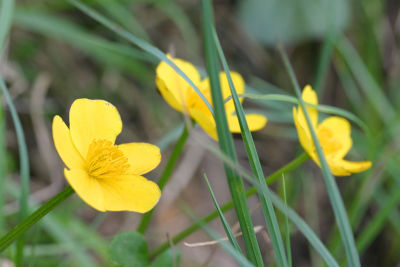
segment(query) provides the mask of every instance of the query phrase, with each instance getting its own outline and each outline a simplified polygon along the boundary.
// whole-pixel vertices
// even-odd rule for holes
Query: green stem
[[[280,178],[282,174],[287,173],[295,169],[309,159],[309,155],[304,152],[304,153],[297,157],[293,160],[269,176],[265,178],[268,185],[273,183]],[[176,244],[200,228],[199,224],[197,223],[190,226],[182,231],[178,234],[174,236],[171,240],[164,243],[155,249],[150,253],[150,257],[153,258],[168,249],[171,244]],[[206,216],[198,220],[203,223],[207,223],[213,220],[218,217],[218,211],[216,210]],[[233,207],[233,202],[231,201],[220,206],[222,212],[225,212],[229,210]],[[249,197],[257,193],[257,188],[253,187],[246,191],[246,197]]]
[[[9,232],[0,239],[0,253],[4,251],[10,244],[22,234],[28,230],[34,225],[42,218],[46,215],[70,196],[75,192],[70,185],[60,192],[55,196],[42,205],[42,206],[29,216],[20,223]]]
[[[178,160],[189,134],[188,130],[185,126],[180,137],[177,142],[167,163],[159,181],[158,180],[158,184],[161,190],[162,190],[169,180],[176,164],[177,160]],[[137,231],[143,234],[147,229],[155,209],[152,209],[152,210],[143,215],[141,220],[137,229]]]

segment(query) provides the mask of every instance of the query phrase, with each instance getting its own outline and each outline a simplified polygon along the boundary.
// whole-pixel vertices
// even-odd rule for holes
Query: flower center
[[[342,146],[340,142],[335,136],[331,129],[321,127],[321,128],[318,129],[317,135],[321,145],[325,154],[330,154],[334,153],[339,150]]]
[[[87,169],[90,176],[98,179],[113,178],[127,173],[127,170],[129,167],[128,161],[124,154],[111,142],[107,140],[95,140],[89,145],[88,152],[86,158]]]

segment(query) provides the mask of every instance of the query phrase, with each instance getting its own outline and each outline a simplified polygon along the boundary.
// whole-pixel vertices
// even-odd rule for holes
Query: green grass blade
[[[32,214],[26,218],[9,232],[7,234],[0,238],[0,253],[6,249],[13,241],[22,235],[34,225],[42,218],[51,211],[57,206],[74,193],[73,188],[69,186],[63,190],[44,204]]]
[[[189,135],[189,133],[187,127],[183,128],[182,133],[177,142],[170,156],[158,183],[160,190],[162,190],[169,180],[174,169],[175,165],[181,154],[185,143]],[[155,209],[154,207],[153,209],[143,215],[138,227],[137,230],[140,233],[144,233],[147,229]]]
[[[366,95],[368,99],[382,119],[386,124],[390,123],[394,118],[396,113],[393,107],[369,72],[367,68],[360,57],[357,52],[348,40],[343,36],[336,44],[336,48],[343,56],[358,82]]]
[[[357,238],[357,247],[361,255],[368,246],[376,237],[383,228],[388,217],[391,211],[399,204],[400,200],[400,186],[397,186],[394,191],[389,194],[389,198],[387,199],[385,204],[380,209],[378,213],[374,216],[372,220],[368,222],[368,223],[360,234]]]
[[[107,241],[94,234],[88,227],[82,231],[86,234],[79,236],[75,234],[75,227],[70,227],[77,219],[70,215],[68,220],[65,220],[65,211],[60,211],[54,210],[54,212],[50,212],[37,223],[41,224],[42,230],[48,234],[56,243],[65,245],[67,248],[63,253],[71,252],[64,258],[64,262],[67,267],[69,263],[72,262],[77,266],[94,267],[98,265],[93,258],[86,250],[90,248],[92,252],[97,251],[96,256],[103,260],[107,260],[109,256],[108,253],[108,246]],[[16,199],[18,196],[19,185],[11,181],[12,182],[7,183],[7,192],[9,192],[10,196]],[[32,216],[40,207],[36,201],[32,200],[29,210]],[[96,247],[92,247],[88,248],[86,244],[88,242],[92,242],[96,244]],[[103,247],[100,252],[99,246]]]
[[[220,148],[225,155],[234,162],[237,162],[236,154],[232,136],[228,127],[224,105],[220,86],[219,73],[219,68],[217,60],[217,55],[213,39],[213,14],[210,0],[202,0],[203,34],[207,71],[210,80],[212,100],[215,111],[215,118]],[[254,230],[252,221],[244,192],[245,192],[243,182],[240,176],[231,168],[228,165],[224,164],[230,190],[236,211],[245,243],[247,255],[251,262],[257,266],[263,266],[263,261]]]
[[[112,65],[125,72],[138,75],[136,77],[144,82],[154,78],[149,74],[148,68],[143,61],[155,64],[157,60],[152,56],[136,48],[123,44],[112,42],[93,34],[76,24],[61,17],[58,17],[39,10],[30,10],[22,8],[18,8],[15,13],[14,19],[14,23],[19,26],[50,38],[58,39],[84,52],[102,64],[107,66]]]
[[[295,169],[309,159],[309,157],[305,152],[298,157],[293,160],[269,176],[265,178],[268,184],[271,184],[277,180],[281,177],[283,173],[287,173]],[[172,243],[176,244],[180,241],[199,229],[199,225],[193,224],[176,235],[171,239]],[[165,242],[158,247],[153,251],[152,251],[150,255],[152,258],[158,255],[166,250],[170,246],[170,242]],[[218,217],[218,211],[214,211],[209,214],[201,219],[204,223],[208,223]],[[226,203],[221,206],[221,211],[225,212],[233,208],[233,202],[231,201]],[[257,193],[257,188],[253,187],[246,191],[246,197],[249,197]]]
[[[218,244],[234,258],[241,266],[251,267],[255,266],[247,260],[242,254],[229,243],[222,241],[218,243]],[[184,206],[183,208],[186,213],[201,227],[215,240],[220,240],[221,238],[218,234],[209,227],[199,218],[187,207]]]
[[[345,207],[336,183],[327,163],[315,131],[313,128],[305,103],[301,96],[301,91],[294,73],[286,54],[282,46],[279,46],[279,50],[289,75],[302,109],[305,115],[307,123],[311,133],[313,142],[316,148],[321,165],[322,173],[332,207],[336,218],[346,253],[348,265],[357,267],[360,266],[360,261],[356,247],[353,234],[347,215]]]
[[[111,21],[106,18],[94,10],[79,1],[75,0],[66,0],[87,15],[104,26],[148,53],[156,57],[162,61],[164,61],[180,75],[195,91],[204,102],[207,106],[211,113],[214,114],[213,108],[209,102],[206,98],[197,87],[177,65],[165,55],[162,51],[143,40],[138,38]]]
[[[140,22],[135,19],[129,7],[126,7],[117,1],[110,2],[109,0],[96,0],[96,2],[100,4],[104,10],[106,12],[114,19],[117,21],[127,29],[131,31],[144,40],[149,41],[150,39],[148,35],[140,23]]]
[[[315,78],[313,83],[313,87],[317,93],[318,94],[320,94],[323,90],[324,83],[327,71],[328,71],[331,60],[331,57],[334,46],[335,37],[336,37],[335,33],[331,30],[330,30],[327,35],[324,41],[321,53],[319,57]]]
[[[312,107],[324,113],[341,116],[350,120],[357,124],[367,135],[370,131],[368,127],[362,120],[352,113],[347,111],[340,108],[335,107],[326,105],[320,105],[322,104],[317,105],[306,103],[306,106]],[[237,96],[250,99],[261,100],[266,100],[286,102],[295,104],[299,104],[299,100],[295,97],[281,94],[242,94]],[[233,97],[229,97],[224,100],[226,102]]]
[[[269,191],[267,184],[265,180],[261,165],[252,136],[247,123],[244,112],[232,80],[230,75],[230,71],[216,33],[214,29],[213,35],[218,54],[227,77],[235,107],[237,117],[238,117],[240,127],[243,140],[252,170],[255,177],[257,177],[259,184],[264,191]],[[274,253],[278,266],[288,266],[287,260],[282,238],[276,216],[272,203],[268,196],[263,194],[260,191],[259,196],[263,212],[274,251]]]
[[[4,80],[0,76],[0,86],[3,94],[9,107],[13,122],[16,132],[18,143],[19,156],[20,166],[20,175],[21,183],[20,187],[19,214],[19,221],[23,221],[26,217],[28,213],[29,184],[30,180],[29,175],[29,164],[28,153],[22,125],[19,118],[18,114],[10,96]],[[22,234],[17,241],[16,264],[18,266],[23,266],[23,254],[24,244],[25,242]]]
[[[5,224],[3,214],[3,208],[5,200],[5,179],[7,171],[7,165],[6,161],[7,157],[6,138],[6,124],[3,107],[0,105],[0,233],[3,233]],[[4,53],[5,41],[8,35],[11,26],[13,13],[15,4],[13,0],[2,0],[0,7],[0,65],[1,63],[2,54]]]
[[[290,230],[288,216],[285,216],[285,230],[286,244],[286,248],[288,260],[288,266],[292,266],[291,246],[290,239]],[[285,206],[288,208],[287,202],[286,189],[286,185],[285,181],[284,174],[282,175],[283,193],[283,198]]]
[[[239,245],[233,233],[230,228],[229,224],[225,218],[221,209],[217,201],[206,174],[204,174],[204,178],[206,182],[211,196],[214,203],[215,207],[216,208],[221,221],[223,225],[225,231],[229,240],[234,248],[239,252],[241,252],[240,246]]]
[[[200,54],[199,49],[199,42],[197,33],[195,28],[190,19],[183,9],[182,9],[180,4],[174,1],[164,0],[160,0],[162,1],[156,0],[158,1],[154,1],[154,5],[162,12],[164,13],[173,21],[180,31],[184,40],[189,51],[188,52],[191,56],[196,57]]]
[[[9,32],[12,22],[12,15],[13,17],[15,3],[14,0],[3,0],[1,1],[0,10],[0,54],[2,54],[4,48],[5,42]]]

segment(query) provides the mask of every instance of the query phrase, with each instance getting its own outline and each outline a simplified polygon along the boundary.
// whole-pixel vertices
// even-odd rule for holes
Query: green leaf
[[[216,199],[215,195],[213,191],[206,175],[205,173],[204,176],[206,182],[211,196],[213,200],[215,206],[219,214],[219,216],[229,240],[234,248],[239,252],[241,252],[240,246],[239,246],[235,237],[231,229],[230,228],[229,224],[224,216],[219,204],[218,203]]]
[[[210,81],[212,101],[215,112],[215,119],[218,136],[219,145],[224,155],[236,163],[237,159],[232,135],[229,129],[226,117],[220,84],[219,75],[219,66],[217,60],[217,53],[213,39],[213,14],[211,0],[202,0],[203,22],[203,34],[207,71]],[[257,241],[245,194],[244,184],[242,178],[229,166],[225,164],[224,167],[235,208],[245,243],[246,251],[247,255],[251,262],[258,266],[264,266],[261,253]]]
[[[158,256],[155,260],[150,266],[151,267],[176,267],[180,266],[181,254],[180,250],[176,248],[172,249],[169,249],[164,252]]]
[[[261,165],[255,145],[246,120],[245,115],[235,88],[232,79],[230,75],[230,71],[216,33],[214,28],[213,35],[216,47],[225,72],[227,77],[235,107],[236,113],[239,123],[243,140],[249,160],[254,176],[257,177],[260,186],[259,197],[265,219],[273,248],[276,261],[279,266],[288,266],[281,235],[279,227],[273,206],[268,194],[266,195],[261,192],[261,188],[268,193],[269,189],[265,180]]]
[[[147,244],[144,238],[140,233],[133,231],[126,231],[128,232],[123,232],[115,236],[114,237],[110,245],[110,258],[112,262],[118,266],[128,267],[137,267],[148,266],[149,261],[148,258],[148,251]]]

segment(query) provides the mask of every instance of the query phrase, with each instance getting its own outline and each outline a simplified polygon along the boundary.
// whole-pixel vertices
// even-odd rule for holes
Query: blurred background
[[[214,4],[216,28],[230,68],[242,74],[246,81],[246,93],[295,95],[276,47],[278,43],[283,43],[302,87],[310,83],[318,93],[320,103],[339,107],[353,113],[366,124],[368,132],[352,124],[353,148],[347,158],[354,160],[372,160],[374,167],[366,172],[337,180],[352,223],[363,266],[400,266],[400,182],[399,178],[400,114],[400,2],[396,0],[316,1],[247,0],[243,1],[215,0]],[[63,165],[54,148],[51,136],[51,119],[58,113],[67,122],[70,105],[77,98],[104,99],[114,104],[120,111],[124,127],[116,142],[150,142],[162,148],[163,163],[146,177],[157,181],[183,125],[183,117],[166,103],[157,91],[155,83],[155,70],[158,60],[126,42],[64,1],[19,0],[16,5],[11,34],[0,60],[0,72],[6,81],[22,121],[29,152],[31,181],[30,208],[34,208],[60,191],[66,184],[63,174]],[[108,243],[119,231],[136,229],[141,215],[124,212],[98,213],[74,196],[59,207],[28,232],[27,256],[33,266],[109,266]],[[92,0],[85,2],[137,36],[170,53],[193,63],[200,69],[204,68],[200,2],[195,0],[159,0],[145,1],[123,0]],[[189,205],[199,217],[215,210],[202,174],[207,174],[221,204],[231,199],[221,161],[191,137],[155,211],[155,215],[146,236],[151,250],[194,222],[181,209],[182,202]],[[310,161],[293,172],[285,175],[288,204],[302,216],[339,260],[344,257],[334,219],[320,171],[314,163]],[[268,125],[254,136],[265,174],[270,174],[302,153],[292,119],[292,103],[244,100],[244,108],[265,114],[269,120]],[[8,108],[1,99],[5,110],[7,150],[7,174],[4,186],[3,233],[17,223],[19,175],[18,144]],[[217,245],[192,248],[181,242],[178,246],[182,251],[181,266],[236,266],[234,260]],[[292,226],[291,241],[294,266],[322,266],[322,262],[296,228]],[[264,230],[258,236],[265,262],[274,267],[272,247]],[[250,198],[250,204],[255,225],[265,225],[257,198]],[[235,136],[240,163],[248,169],[247,158],[240,136]],[[189,243],[209,241],[210,237],[201,230],[183,240]],[[223,236],[224,232],[218,219],[209,224]],[[226,215],[233,228],[238,223],[233,212]],[[279,195],[282,191],[282,184],[279,180],[273,188]],[[5,257],[1,266],[9,266]],[[197,134],[203,134],[201,129],[195,128]]]

